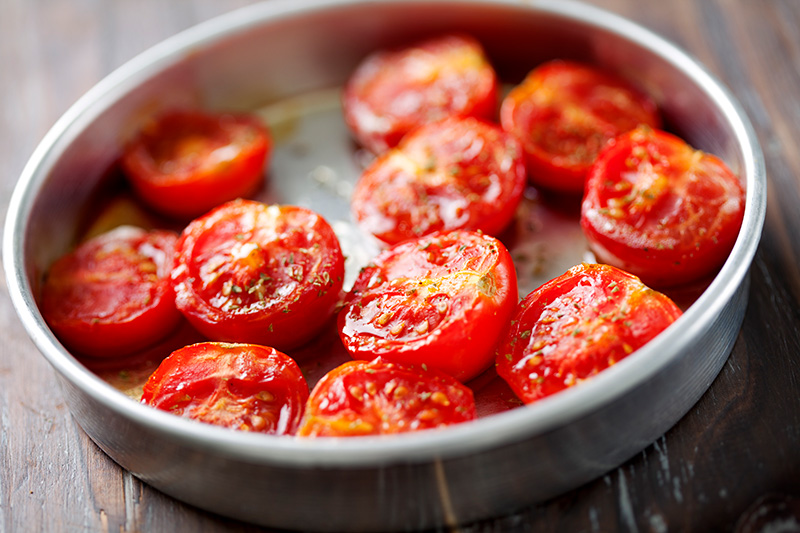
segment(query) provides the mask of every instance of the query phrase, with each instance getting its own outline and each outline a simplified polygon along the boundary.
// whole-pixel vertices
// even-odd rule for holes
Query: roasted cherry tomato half
[[[338,318],[340,335],[345,347],[354,359],[371,359],[381,357],[389,361],[438,369],[463,382],[474,377],[492,365],[495,346],[513,311],[518,298],[515,270],[509,253],[501,243],[492,237],[473,232],[459,230],[431,235],[399,244],[379,254],[371,265],[361,270]]]
[[[344,261],[337,238],[329,224],[318,214],[302,207],[269,205],[247,200],[236,200],[223,205],[189,224],[179,240],[172,277],[178,308],[195,328],[212,340],[263,344],[285,350],[309,341],[331,317],[341,295],[344,271]]]
[[[745,195],[739,180],[721,160],[714,156],[695,150],[682,140],[670,134],[647,128],[639,128],[620,137],[602,153],[590,172],[582,205],[581,224],[592,249],[599,260],[616,266],[637,275],[647,284],[657,287],[673,286],[700,279],[713,273],[725,261],[735,242],[743,219]]]
[[[580,264],[528,294],[519,305],[506,338],[497,354],[497,373],[506,381],[521,400],[530,403],[577,384],[595,375],[626,357],[652,339],[680,316],[682,312],[668,297],[645,286],[638,278],[611,266],[598,264]]]
[[[175,110],[160,116],[148,123],[126,149],[121,160],[122,167],[138,196],[155,210],[179,218],[197,217],[223,202],[250,195],[257,189],[263,180],[265,166],[271,153],[272,143],[268,130],[257,117],[249,115],[213,114],[196,111],[181,111]]]
[[[353,361],[345,363],[326,374],[316,385],[310,395],[303,420],[297,435],[308,437],[345,437],[401,433],[442,427],[476,419],[476,410],[472,391],[451,377],[432,369],[422,369],[388,362],[379,358],[372,361]]]
[[[476,118],[452,117],[441,121],[424,125],[408,134],[396,149],[391,150],[380,157],[363,173],[354,190],[352,206],[355,216],[361,226],[385,242],[392,244],[438,231],[459,229],[478,230],[494,236],[510,222],[521,199],[526,182],[524,155],[518,141],[497,126]]]
[[[174,414],[202,422],[234,429],[281,435],[293,435],[301,420],[309,392],[307,384],[298,366],[292,358],[270,347],[248,344],[233,344],[208,342],[188,346],[175,351],[163,361],[144,385],[141,402]]]
[[[73,251],[58,259],[51,267],[43,285],[41,308],[43,316],[58,338],[68,347],[84,354],[99,357],[116,357],[133,353],[163,338],[177,326],[182,317],[176,309],[169,276],[178,235],[165,231],[148,231],[130,226],[121,226],[84,242]]]
[[[420,42],[409,47],[375,52],[362,61],[346,84],[343,96],[343,103],[345,120],[357,140],[370,151],[380,153],[396,145],[406,133],[422,124],[451,116],[472,116],[491,119],[495,116],[498,98],[498,82],[495,73],[479,43],[471,37],[463,35],[447,35]]]
[[[534,184],[556,191],[582,193],[587,171],[608,141],[642,124],[659,128],[660,120],[656,104],[647,96],[620,77],[591,66],[567,61],[553,61],[535,68],[520,85],[512,89],[502,104],[500,114],[502,127],[520,139],[527,155],[529,180]]]

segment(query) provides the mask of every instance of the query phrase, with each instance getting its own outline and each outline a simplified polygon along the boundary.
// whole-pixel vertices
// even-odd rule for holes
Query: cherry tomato
[[[490,119],[495,116],[498,97],[498,80],[479,43],[471,37],[463,35],[446,35],[419,42],[409,47],[375,52],[362,61],[346,84],[343,96],[344,118],[358,141],[369,150],[380,153],[396,145],[405,134],[421,124],[451,116],[472,116]]]
[[[207,342],[188,346],[175,351],[161,363],[144,385],[141,402],[174,414],[202,422],[240,430],[282,435],[294,434],[300,422],[308,395],[308,387],[300,369],[292,358],[270,347],[248,344],[234,344]]]
[[[302,344],[311,339],[331,317],[340,297],[344,272],[344,261],[337,238],[328,223],[316,213],[302,207],[269,205],[247,200],[236,200],[223,205],[189,224],[179,240],[172,278],[178,308],[198,330],[212,340],[263,344],[285,350]]]
[[[463,382],[474,377],[491,366],[495,346],[513,311],[518,297],[515,271],[509,253],[501,243],[492,237],[472,232],[458,230],[444,233],[440,232],[399,244],[379,254],[371,265],[361,270],[338,318],[340,336],[345,347],[354,359],[370,360],[379,356],[389,361],[438,369]]]
[[[130,226],[121,226],[84,242],[73,251],[58,259],[51,267],[43,286],[41,307],[43,316],[56,335],[66,346],[84,354],[99,357],[116,357],[133,353],[163,338],[177,326],[182,316],[176,310],[169,276],[178,235],[165,231],[148,231]]]
[[[525,403],[530,403],[577,384],[595,375],[626,357],[653,338],[681,315],[681,311],[668,297],[645,286],[638,278],[611,266],[599,264],[580,264],[528,294],[519,305],[506,338],[497,353],[497,372]]]
[[[302,424],[297,436],[315,437],[326,436],[358,436],[401,433],[442,427],[476,419],[476,410],[472,391],[451,377],[431,369],[423,369],[391,363],[378,358],[372,361],[350,361],[332,370],[319,381],[311,393]]]
[[[667,133],[647,128],[641,128],[620,137],[602,153],[590,173],[582,206],[581,223],[591,247],[600,261],[615,265],[640,277],[644,282],[657,287],[672,286],[699,279],[714,272],[726,259],[737,237],[744,213],[744,191],[737,177],[716,157],[693,149],[681,139]]]
[[[380,157],[363,173],[353,192],[352,207],[356,218],[361,226],[382,240],[391,244],[437,231],[459,229],[479,230],[491,235],[497,234],[510,222],[521,199],[526,182],[524,157],[518,141],[495,125],[476,118],[452,117],[441,121],[424,125],[408,134],[396,149],[391,150]]]
[[[502,103],[500,114],[502,127],[519,138],[527,154],[528,176],[533,184],[558,191],[578,193],[582,192],[587,172],[602,148],[613,138],[642,124],[659,127],[660,121],[656,105],[652,100],[621,78],[592,66],[563,61],[551,61],[533,70],[523,83],[511,90]]]
[[[205,113],[197,111],[176,111],[159,116],[146,126],[126,149],[121,160],[123,168],[137,194],[151,207],[165,214],[182,218],[197,216],[224,202],[252,194],[263,180],[264,168],[271,152],[272,142],[268,130],[255,116]]]

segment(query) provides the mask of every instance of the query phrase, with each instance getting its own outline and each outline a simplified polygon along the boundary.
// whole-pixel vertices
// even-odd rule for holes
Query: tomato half
[[[357,140],[364,146],[375,153],[380,153],[396,145],[405,134],[419,125],[451,116],[472,116],[490,119],[495,116],[498,97],[498,84],[496,75],[480,44],[471,37],[463,35],[446,35],[422,41],[408,47],[375,52],[362,61],[346,84],[343,95],[343,103],[345,120]]]
[[[121,160],[122,167],[136,193],[151,207],[165,214],[182,218],[197,216],[224,202],[252,194],[263,181],[264,168],[271,153],[272,141],[266,126],[255,116],[247,115],[214,114],[197,111],[175,110],[160,116],[151,121],[126,148]]]
[[[371,265],[361,270],[338,318],[340,336],[345,347],[354,359],[370,360],[379,356],[389,361],[438,369],[463,382],[474,377],[491,366],[495,346],[513,311],[518,297],[515,270],[509,253],[501,243],[492,237],[469,231],[453,231],[431,235],[399,244],[379,254]]]
[[[338,240],[329,224],[318,214],[302,207],[269,205],[247,200],[236,200],[220,206],[189,224],[179,240],[172,278],[178,308],[198,330],[212,340],[263,344],[285,350],[302,344],[311,339],[332,316],[341,294],[344,271],[344,261]]]
[[[606,143],[617,136],[642,124],[659,127],[660,121],[656,104],[647,96],[620,77],[592,66],[559,60],[546,63],[533,70],[521,84],[511,90],[502,103],[500,117],[503,128],[519,138],[527,154],[528,176],[533,184],[558,191],[578,193],[582,192],[587,172]]]
[[[178,235],[165,231],[148,231],[130,226],[121,226],[84,242],[73,251],[60,258],[51,266],[42,289],[41,310],[44,318],[59,339],[68,347],[84,354],[99,357],[116,357],[133,353],[163,338],[177,326],[182,317],[175,307],[169,276]]]
[[[476,411],[472,391],[468,388],[449,376],[431,369],[423,369],[391,363],[378,358],[372,361],[353,361],[345,363],[326,374],[316,385],[310,395],[302,424],[297,436],[314,437],[336,436],[343,437],[401,433],[443,427],[476,419]]]
[[[735,242],[743,219],[745,200],[744,191],[738,179],[720,159],[692,148],[682,140],[668,133],[647,128],[640,128],[620,137],[603,152],[589,174],[581,215],[581,225],[598,260],[617,266],[638,276],[646,283],[659,287],[673,286],[699,279],[712,273],[724,262]]]
[[[362,227],[390,245],[437,231],[458,229],[479,230],[495,236],[510,222],[521,199],[526,182],[525,161],[519,142],[497,126],[476,118],[452,117],[441,121],[424,125],[408,134],[396,149],[391,150],[380,157],[363,173],[355,188],[351,202],[354,215]]]
[[[497,353],[497,372],[525,403],[530,403],[575,385],[595,375],[626,357],[652,339],[680,316],[682,312],[668,297],[645,286],[638,278],[611,266],[599,264],[580,264],[528,294],[519,305],[506,338]]]
[[[207,342],[188,346],[175,351],[163,361],[144,385],[141,402],[174,414],[202,422],[240,430],[282,435],[294,434],[300,422],[308,395],[308,387],[300,369],[292,358],[272,348],[250,344],[232,344]]]

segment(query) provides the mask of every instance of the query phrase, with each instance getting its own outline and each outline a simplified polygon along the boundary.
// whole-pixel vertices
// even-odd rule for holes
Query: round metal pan
[[[678,421],[708,388],[727,358],[741,324],[748,297],[749,270],[765,217],[766,190],[763,157],[749,122],[727,90],[697,62],[659,36],[612,14],[578,3],[559,1],[420,1],[274,0],[237,11],[175,36],[129,62],[94,87],[57,122],[33,154],[12,197],[4,236],[3,255],[12,301],[32,339],[57,372],[73,416],[90,437],[119,464],[161,491],[207,510],[255,523],[292,529],[342,531],[407,530],[460,523],[498,515],[568,491],[612,469],[648,445]],[[49,264],[73,245],[96,194],[125,141],[146,117],[171,106],[260,111],[274,124],[277,142],[266,200],[309,204],[335,223],[344,241],[350,224],[346,208],[347,184],[355,179],[357,151],[330,111],[330,100],[304,96],[336,91],[361,59],[372,50],[447,31],[466,31],[481,40],[503,80],[517,83],[534,65],[553,57],[588,61],[618,72],[642,86],[657,99],[669,128],[697,147],[722,157],[742,179],[747,191],[745,219],[735,246],[722,269],[677,322],[639,351],[593,379],[532,405],[496,414],[444,430],[380,438],[298,440],[237,432],[192,422],[140,405],[99,378],[62,346],[46,326],[37,307],[38,287]],[[565,271],[571,251],[548,263],[556,275]]]

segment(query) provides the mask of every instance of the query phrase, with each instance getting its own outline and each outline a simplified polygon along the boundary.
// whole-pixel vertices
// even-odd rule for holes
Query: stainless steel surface
[[[265,525],[297,529],[339,530],[401,530],[457,523],[495,515],[559,494],[608,471],[636,453],[673,425],[706,390],[727,358],[740,326],[748,298],[748,270],[757,246],[765,214],[766,191],[763,158],[750,125],[737,103],[702,67],[678,49],[644,29],[608,13],[573,2],[474,1],[382,2],[272,0],[225,16],[178,35],[131,61],[97,85],[59,120],[32,155],[11,200],[2,253],[13,303],[32,339],[58,373],[73,416],[97,444],[121,465],[167,494],[212,511]],[[722,157],[746,183],[747,201],[744,224],[732,254],[715,279],[678,322],[645,347],[587,383],[532,405],[448,429],[386,438],[305,441],[234,432],[187,421],[137,404],[93,375],[59,344],[44,324],[35,302],[42,273],[75,240],[85,207],[123,143],[143,119],[165,107],[184,105],[223,109],[271,109],[274,103],[340,85],[362,57],[376,48],[445,30],[469,31],[484,43],[502,78],[517,82],[534,64],[552,57],[581,59],[604,65],[638,81],[657,97],[669,125],[692,144]],[[347,172],[352,147],[340,137],[331,140],[329,155],[316,154],[339,175]],[[294,196],[301,179],[272,170],[272,194]],[[345,220],[334,202],[323,201],[326,216]]]

